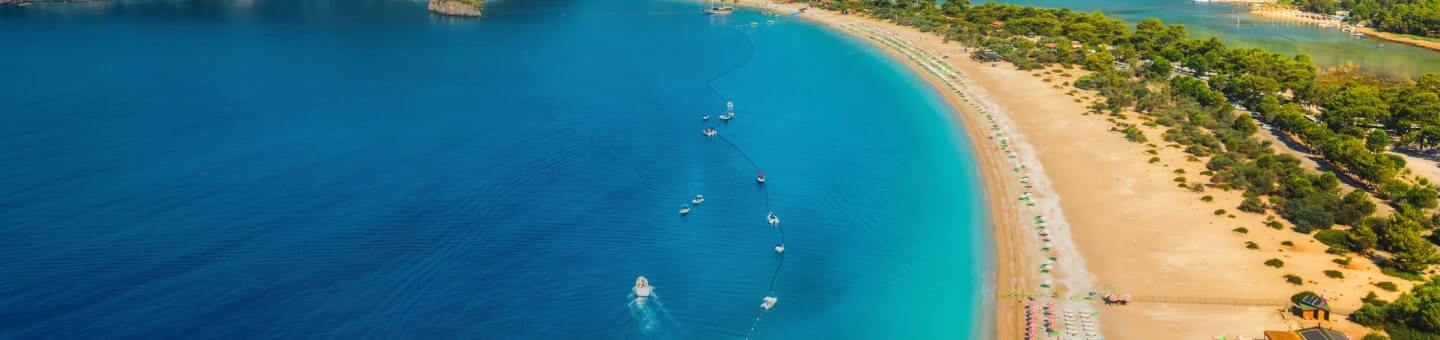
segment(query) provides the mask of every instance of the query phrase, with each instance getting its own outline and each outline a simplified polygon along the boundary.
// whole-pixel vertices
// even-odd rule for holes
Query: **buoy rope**
[[[747,55],[746,59],[730,68],[724,72],[716,76],[705,82],[705,85],[711,92],[724,101],[729,102],[730,100],[726,97],[717,89],[713,86],[713,82],[725,77],[746,65],[753,59],[756,53],[756,49],[754,45],[750,40],[749,35],[737,28],[735,30],[745,37],[746,45],[749,51]]]
[[[732,101],[712,85],[714,82],[727,76],[748,64],[754,57],[756,53],[756,48],[749,35],[737,28],[735,30],[744,36],[746,45],[749,50],[746,59],[705,82],[706,88],[723,101],[728,103]],[[725,136],[719,135],[719,139],[727,144],[737,153],[759,174],[761,169],[757,162],[747,152]],[[779,274],[784,265],[785,253],[780,251],[778,260],[768,287],[770,297],[774,295],[776,282]],[[761,189],[764,199],[767,216],[774,212],[772,206],[767,184],[762,184]],[[760,321],[768,310],[762,309],[753,322],[745,338],[750,340]],[[785,241],[785,234],[782,225],[775,224],[775,229],[779,232],[781,246]]]

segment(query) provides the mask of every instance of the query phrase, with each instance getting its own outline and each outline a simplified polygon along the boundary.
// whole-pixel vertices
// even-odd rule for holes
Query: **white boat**
[[[771,212],[767,217],[767,221],[771,224],[773,225],[777,225],[781,222],[779,218],[775,213]]]
[[[733,113],[731,113],[727,112],[727,113],[719,115],[718,118],[722,121],[728,121],[733,118]]]
[[[785,247],[783,243],[778,243],[774,248],[776,253],[782,253],[785,251]]]
[[[727,112],[732,112],[732,114],[734,110],[734,106],[732,101],[728,101],[726,102]]]
[[[691,208],[687,205],[682,205],[682,206],[679,210],[679,214],[682,215],[687,215],[691,210]]]
[[[757,183],[764,184],[766,181],[765,177],[763,173],[764,172],[757,172],[757,176],[756,179]]]
[[[705,199],[704,199],[703,195],[696,195],[692,200],[692,204],[696,204],[697,205],[703,203]]]
[[[762,299],[761,308],[767,311],[773,308],[776,303],[778,302],[778,298],[772,296],[768,296]]]
[[[703,115],[702,118],[703,121],[708,121],[710,117],[709,115]]]
[[[638,297],[649,297],[652,292],[652,288],[649,284],[647,279],[643,276],[639,276],[636,280],[635,285],[633,289],[634,294]]]
[[[707,128],[701,131],[705,136],[709,137],[713,137],[717,135],[719,133],[713,128]]]

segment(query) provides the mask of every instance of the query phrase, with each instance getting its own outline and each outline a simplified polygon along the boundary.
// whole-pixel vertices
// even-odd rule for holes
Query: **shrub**
[[[1265,222],[1265,225],[1274,229],[1278,230],[1283,229],[1283,225],[1278,221],[1272,220]]]
[[[1343,258],[1340,258],[1332,259],[1332,263],[1333,262],[1342,266],[1348,266],[1351,262],[1351,258],[1347,257]]]
[[[1185,177],[1181,176],[1180,177],[1176,177],[1172,180],[1175,182],[1179,182],[1182,183],[1186,182],[1186,181]]]
[[[1127,126],[1121,131],[1125,136],[1128,141],[1139,143],[1143,143],[1147,141],[1147,137],[1137,128],[1133,126]]]
[[[1354,312],[1350,315],[1350,320],[1358,324],[1374,328],[1383,324],[1385,320],[1384,309],[1377,305],[1366,303],[1359,309]]]
[[[1303,279],[1300,277],[1292,274],[1288,274],[1284,276],[1285,280],[1285,281],[1294,285],[1303,285]]]
[[[1238,227],[1234,229],[1231,230],[1233,231],[1242,234],[1246,234],[1248,233],[1248,229],[1243,227]]]
[[[1378,282],[1373,285],[1383,290],[1390,292],[1394,292],[1398,290],[1398,288],[1396,284],[1392,282],[1386,281],[1381,281],[1383,282]]]
[[[1180,174],[1182,175],[1186,173],[1187,172],[1183,169],[1177,169],[1172,172],[1176,174]]]
[[[1210,170],[1204,170],[1199,173],[1199,174],[1203,176],[1214,176],[1215,174],[1215,172]]]
[[[1282,260],[1272,258],[1272,259],[1265,261],[1264,264],[1275,268],[1280,268],[1284,266],[1284,264]]]
[[[1255,243],[1250,241],[1246,241],[1248,242],[1245,242],[1247,250],[1248,249],[1253,249],[1251,250],[1259,249],[1258,244]]]
[[[1294,245],[1295,244],[1291,241],[1283,241],[1281,244],[1284,246],[1289,247],[1293,247]]]
[[[1215,199],[1210,195],[1206,195],[1199,198],[1204,202],[1211,202]]]
[[[1258,213],[1263,213],[1266,208],[1262,201],[1258,197],[1250,196],[1251,197],[1246,197],[1238,207],[1237,209],[1245,212]]]
[[[1361,302],[1373,304],[1384,306],[1387,302],[1380,300],[1377,294],[1373,291],[1369,291],[1365,297],[1362,297]]]
[[[1361,340],[1390,340],[1390,338],[1383,335],[1381,335],[1377,333],[1370,333],[1363,337]]]
[[[1324,273],[1327,277],[1338,279],[1343,279],[1344,277],[1343,273],[1337,270],[1325,270]]]
[[[1213,214],[1218,216],[1227,214],[1226,213],[1226,210],[1222,209],[1218,209],[1214,211]]]
[[[1158,157],[1151,157],[1147,162],[1151,164],[1156,163],[1160,161],[1160,158]]]
[[[1330,229],[1325,230],[1321,230],[1314,235],[1315,239],[1328,246],[1342,248],[1350,248],[1349,242],[1350,238],[1348,232],[1340,230]]]
[[[1424,281],[1424,278],[1420,275],[1415,273],[1407,272],[1390,266],[1386,266],[1381,268],[1383,274],[1390,276],[1404,279],[1412,281]]]

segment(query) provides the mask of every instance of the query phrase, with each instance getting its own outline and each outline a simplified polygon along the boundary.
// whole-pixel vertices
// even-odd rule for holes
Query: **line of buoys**
[[[756,172],[755,179],[762,192],[764,201],[767,221],[779,234],[779,240],[773,248],[779,258],[769,284],[769,291],[762,299],[760,306],[760,312],[756,317],[745,339],[750,338],[764,314],[772,310],[779,301],[774,291],[776,281],[784,263],[785,243],[784,229],[780,225],[778,216],[771,207],[765,175],[753,158],[737,145],[723,135],[719,134],[715,126],[706,126],[701,133],[708,138],[717,138],[726,143],[749,163]],[[754,58],[755,52],[754,44],[746,33],[737,29],[744,36],[749,49],[748,56],[744,61],[728,69],[722,73],[706,81],[705,86],[714,94],[725,102],[726,111],[718,117],[721,122],[727,123],[735,117],[735,107],[733,102],[714,87],[712,83],[726,76],[746,65]],[[650,293],[649,282],[642,276],[637,281],[635,292],[637,296],[648,296]],[[697,195],[692,199],[691,204],[698,205],[704,202],[704,195]],[[681,215],[687,215],[692,209],[690,205],[683,205],[680,210]],[[702,121],[708,125],[710,115],[702,115]]]

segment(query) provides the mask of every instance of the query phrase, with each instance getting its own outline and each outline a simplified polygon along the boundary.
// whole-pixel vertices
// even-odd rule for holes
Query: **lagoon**
[[[1229,46],[1260,48],[1287,55],[1302,53],[1309,55],[1317,67],[1333,67],[1346,63],[1353,63],[1364,71],[1391,78],[1412,78],[1425,73],[1440,73],[1440,52],[1371,38],[1357,38],[1349,36],[1335,28],[1323,28],[1262,18],[1249,14],[1246,5],[1198,2],[1185,0],[1000,0],[1000,2],[1055,8],[1068,8],[1080,11],[1099,11],[1124,19],[1132,25],[1146,18],[1158,18],[1169,24],[1182,24],[1193,37],[1202,38],[1216,37]]]

